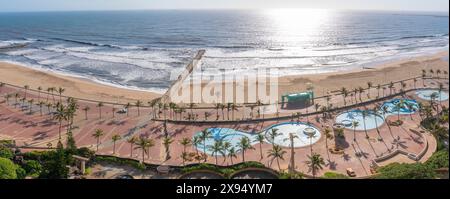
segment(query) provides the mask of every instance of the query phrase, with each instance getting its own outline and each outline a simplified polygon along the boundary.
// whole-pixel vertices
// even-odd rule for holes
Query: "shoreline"
[[[127,88],[122,88],[97,82],[86,78],[58,74],[54,72],[34,69],[21,65],[4,62],[0,62],[0,76],[1,82],[2,82],[18,86],[30,85],[30,89],[37,89],[38,85],[42,87],[44,92],[49,87],[61,87],[65,89],[64,95],[78,98],[115,103],[121,103],[134,102],[137,100],[151,100],[160,97],[162,94],[154,92],[129,89]]]
[[[365,69],[361,68],[335,72],[315,74],[283,76],[278,79],[278,95],[280,96],[286,93],[298,92],[306,90],[306,83],[312,83],[316,96],[321,96],[326,95],[328,91],[338,90],[344,86],[348,89],[360,87],[367,87],[367,82],[372,82],[374,86],[380,83],[385,83],[389,82],[421,75],[421,70],[427,68],[448,70],[448,63],[442,59],[449,56],[448,50],[429,55],[411,57],[407,59],[400,59],[381,63]],[[61,87],[66,88],[65,95],[79,98],[116,103],[120,103],[133,102],[137,100],[151,100],[162,96],[164,93],[159,93],[128,88],[123,88],[119,86],[110,85],[85,78],[59,74],[52,71],[34,69],[26,66],[0,61],[0,81],[18,86],[29,85],[31,89],[35,89],[40,85],[44,90],[48,87]],[[226,84],[231,82],[225,82],[222,86]],[[244,94],[248,95],[247,90]]]

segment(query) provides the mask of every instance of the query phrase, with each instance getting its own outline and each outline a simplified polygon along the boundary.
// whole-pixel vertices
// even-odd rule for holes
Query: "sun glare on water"
[[[274,29],[275,36],[281,40],[285,40],[284,37],[289,37],[290,41],[303,41],[311,39],[311,37],[317,34],[320,30],[321,25],[325,23],[330,19],[330,10],[322,9],[271,9],[269,10],[265,10],[264,12],[271,22]]]

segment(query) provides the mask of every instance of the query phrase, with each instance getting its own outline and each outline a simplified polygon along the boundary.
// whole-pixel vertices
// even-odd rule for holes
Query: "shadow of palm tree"
[[[327,166],[332,170],[336,170],[337,164],[335,161],[327,160],[327,162],[326,166]]]

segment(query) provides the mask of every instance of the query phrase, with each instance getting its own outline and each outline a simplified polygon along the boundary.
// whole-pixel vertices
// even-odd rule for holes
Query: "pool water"
[[[285,122],[287,123],[282,123],[274,125],[270,127],[265,130],[266,135],[266,139],[271,143],[284,147],[291,147],[290,135],[291,133],[297,136],[294,140],[294,147],[302,147],[310,145],[316,143],[320,139],[321,135],[320,131],[314,126],[299,122]],[[272,143],[272,139],[270,133],[273,129],[278,129],[277,131],[278,135],[276,136],[274,141]],[[307,135],[303,131],[308,128],[315,133],[311,138]]]
[[[360,110],[353,110],[351,111],[345,112],[341,114],[336,117],[336,123],[342,124],[345,128],[358,130],[359,131],[366,129],[367,130],[374,129],[381,126],[384,122],[384,118],[378,113],[374,113],[373,111],[367,111],[365,116],[362,115],[364,111]],[[356,121],[360,124],[355,128],[353,128],[352,125],[353,121]]]
[[[300,147],[307,146],[316,142],[320,139],[321,135],[320,131],[316,127],[303,123],[289,122],[273,125],[261,132],[265,133],[266,138],[265,142],[271,144],[275,144],[284,147],[290,147],[290,142],[289,137],[290,133],[294,133],[298,138],[294,138],[294,147]],[[208,128],[207,130],[211,133],[211,137],[206,140],[206,150],[205,148],[204,141],[195,146],[198,150],[206,153],[210,155],[215,155],[211,149],[212,146],[217,142],[222,141],[223,143],[227,142],[230,143],[230,148],[234,147],[237,153],[240,151],[239,143],[242,138],[245,137],[249,138],[250,143],[252,146],[260,143],[256,140],[257,134],[252,134],[233,129],[227,128]],[[278,134],[273,143],[269,133],[273,129],[278,129]],[[303,131],[308,128],[315,133],[310,139]],[[202,132],[198,132],[193,136],[200,136]],[[224,154],[227,155],[229,151],[224,151]],[[216,155],[221,156],[221,154],[219,153]]]
[[[426,90],[420,90],[416,92],[416,95],[420,98],[426,100],[431,100],[431,97],[434,92],[436,94],[436,98],[433,100],[440,101],[447,101],[449,98],[449,93],[448,93],[444,91],[439,92],[439,90],[430,89]]]
[[[406,99],[393,99],[393,100],[386,102],[382,105],[380,110],[384,110],[384,107],[386,107],[386,111],[387,111],[386,115],[395,115],[399,113],[402,114],[412,114],[416,112],[419,108],[419,105],[416,100]],[[403,106],[400,107],[400,108],[396,106],[402,101],[403,101]],[[411,107],[411,108],[408,106],[409,104]]]
[[[236,130],[235,129],[225,128],[209,128],[208,131],[211,132],[211,138],[206,139],[206,151],[204,151],[204,142],[202,142],[196,146],[195,147],[200,151],[205,152],[210,155],[214,154],[211,148],[215,143],[215,142],[222,141],[223,143],[227,142],[230,143],[230,148],[235,146],[235,150],[238,151],[241,149],[238,145],[238,144],[243,137],[248,137],[250,142],[252,145],[257,144],[256,139],[256,135],[254,135]],[[200,136],[201,132],[197,132],[194,136]],[[225,154],[228,154],[228,151],[224,151]],[[219,152],[217,155],[221,155]]]

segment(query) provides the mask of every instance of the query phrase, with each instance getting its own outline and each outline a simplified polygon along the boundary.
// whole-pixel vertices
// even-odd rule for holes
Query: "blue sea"
[[[310,74],[347,70],[385,61],[418,55],[435,53],[449,48],[449,13],[378,12],[317,10],[243,10],[235,11],[229,10],[177,11],[173,10],[131,11],[51,12],[21,13],[0,13],[0,61],[5,61],[43,70],[49,70],[64,74],[82,77],[117,86],[163,92],[169,85],[173,76],[181,72],[198,50],[205,49],[206,53],[202,63],[204,71],[213,75],[224,69],[235,69],[234,73],[242,75],[250,73],[258,68],[278,68],[281,75]],[[7,48],[13,46],[17,48]]]

